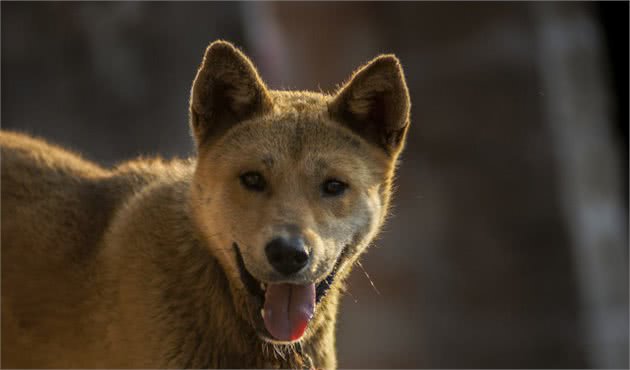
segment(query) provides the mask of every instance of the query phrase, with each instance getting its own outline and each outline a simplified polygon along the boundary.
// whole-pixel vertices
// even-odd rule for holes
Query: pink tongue
[[[304,285],[282,284],[269,284],[266,291],[263,317],[266,329],[278,340],[285,341],[293,341],[302,337],[310,320],[313,316],[315,303],[315,288],[314,284]]]

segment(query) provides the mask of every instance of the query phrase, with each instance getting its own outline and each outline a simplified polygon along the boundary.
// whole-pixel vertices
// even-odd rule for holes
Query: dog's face
[[[191,98],[191,123],[197,144],[198,156],[191,201],[196,221],[226,273],[237,309],[263,340],[289,342],[303,338],[320,302],[377,233],[386,213],[396,158],[402,147],[408,124],[409,98],[398,60],[391,56],[380,57],[358,71],[349,83],[334,96],[304,92],[283,92],[267,90],[248,59],[226,42],[214,42],[208,49],[194,83]]]

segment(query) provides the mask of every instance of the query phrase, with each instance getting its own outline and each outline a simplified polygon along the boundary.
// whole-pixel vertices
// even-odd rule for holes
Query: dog
[[[298,91],[276,91],[267,89],[250,60],[231,43],[217,40],[208,46],[191,88],[189,119],[197,155],[187,160],[135,159],[107,169],[40,139],[13,132],[1,132],[2,367],[21,368],[336,368],[335,323],[344,278],[378,232],[388,213],[395,170],[410,122],[410,99],[400,61],[393,55],[380,55],[360,68],[333,94]]]

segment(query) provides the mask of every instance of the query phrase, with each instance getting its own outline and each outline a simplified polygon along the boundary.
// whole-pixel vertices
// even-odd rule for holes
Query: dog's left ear
[[[409,123],[410,99],[403,72],[399,60],[393,55],[383,55],[376,58],[355,72],[348,83],[344,85],[333,99],[329,105],[329,113],[334,120],[345,125],[370,142],[382,148],[390,155],[396,155],[402,148]]]
[[[227,41],[216,41],[208,46],[201,65],[193,83],[190,101],[190,123],[196,142],[198,146],[210,139],[217,138],[235,124],[263,114],[272,108],[272,102],[266,87],[252,63],[244,54]]]

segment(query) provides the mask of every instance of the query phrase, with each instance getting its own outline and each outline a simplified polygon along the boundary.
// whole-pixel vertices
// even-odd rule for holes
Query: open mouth
[[[274,340],[289,342],[301,339],[315,311],[315,307],[326,295],[333,283],[341,260],[344,253],[338,259],[331,273],[324,279],[317,284],[298,285],[285,283],[277,284],[266,284],[253,277],[246,268],[238,246],[235,242],[233,246],[241,278],[247,290],[258,302],[262,302],[260,309],[260,316],[264,325],[264,336]]]

